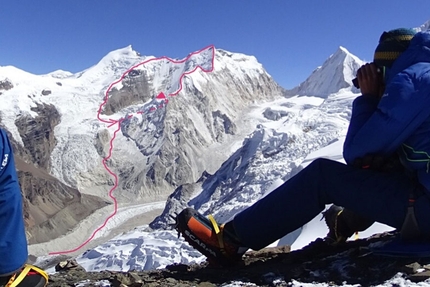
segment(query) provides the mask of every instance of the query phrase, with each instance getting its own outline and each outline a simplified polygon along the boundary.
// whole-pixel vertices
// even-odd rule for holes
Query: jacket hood
[[[430,63],[430,31],[425,31],[423,32],[418,32],[413,38],[407,50],[400,55],[394,63],[392,67],[387,74],[387,82],[390,82],[393,77],[397,74],[414,64],[422,62],[426,62]]]

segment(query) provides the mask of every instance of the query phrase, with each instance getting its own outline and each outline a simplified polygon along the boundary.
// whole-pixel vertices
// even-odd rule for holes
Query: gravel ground
[[[275,248],[266,248],[258,252],[247,252],[242,262],[227,268],[211,266],[206,263],[190,265],[176,264],[168,266],[164,269],[142,272],[111,272],[107,271],[95,272],[88,272],[78,267],[51,275],[48,286],[103,286],[131,286],[196,287],[224,286],[322,286],[430,286],[430,259],[381,257],[370,253],[368,247],[370,243],[390,239],[390,235],[383,235],[383,237],[352,241],[340,246],[334,247],[327,245],[323,240],[318,239],[302,249],[289,252],[289,247]]]

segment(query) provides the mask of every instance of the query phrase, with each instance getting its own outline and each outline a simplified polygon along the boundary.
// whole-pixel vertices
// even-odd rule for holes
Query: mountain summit
[[[352,54],[344,47],[339,47],[337,51],[328,58],[323,64],[323,65],[314,70],[312,74],[302,83],[297,87],[289,91],[288,94],[295,95],[299,95],[316,96],[324,98],[333,93],[335,93],[342,89],[352,87],[352,80],[355,76],[355,74],[359,67],[366,63]]]

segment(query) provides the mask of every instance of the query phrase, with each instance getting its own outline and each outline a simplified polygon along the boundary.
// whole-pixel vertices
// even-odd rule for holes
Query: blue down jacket
[[[27,260],[28,253],[27,248],[27,243],[24,226],[24,222],[22,204],[22,198],[14,161],[12,149],[10,143],[4,130],[0,130],[0,276],[9,274],[21,268]]]
[[[397,152],[404,166],[416,174],[420,183],[424,185],[430,194],[430,31],[417,33],[411,41],[409,48],[400,55],[386,75],[386,88],[380,101],[371,96],[365,95],[359,96],[354,100],[350,124],[344,145],[343,157],[349,165],[357,158],[369,154],[389,155]]]

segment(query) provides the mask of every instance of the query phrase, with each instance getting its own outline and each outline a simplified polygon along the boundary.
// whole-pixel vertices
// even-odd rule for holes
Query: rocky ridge
[[[177,286],[185,287],[192,286],[204,287],[221,286],[292,286],[293,282],[312,283],[325,283],[331,286],[342,286],[346,283],[361,286],[375,286],[390,281],[389,286],[404,286],[399,282],[410,283],[422,282],[430,283],[430,258],[397,258],[380,256],[371,253],[369,248],[376,244],[380,244],[391,239],[393,234],[378,234],[371,238],[352,241],[340,246],[329,246],[322,239],[318,239],[302,249],[290,252],[288,247],[265,248],[257,252],[251,251],[246,253],[242,262],[227,268],[210,266],[206,263],[190,265],[172,264],[163,269],[144,272],[133,271],[125,272],[102,271],[98,272],[87,272],[75,264],[69,264],[71,268],[64,268],[56,274],[51,274],[48,286],[74,286],[81,284],[80,286],[98,286],[102,283],[109,286]]]

